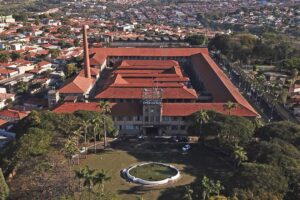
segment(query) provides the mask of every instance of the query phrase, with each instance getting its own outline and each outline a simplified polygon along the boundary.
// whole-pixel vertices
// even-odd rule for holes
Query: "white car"
[[[182,149],[184,152],[188,151],[191,147],[189,144],[187,144],[183,146]]]

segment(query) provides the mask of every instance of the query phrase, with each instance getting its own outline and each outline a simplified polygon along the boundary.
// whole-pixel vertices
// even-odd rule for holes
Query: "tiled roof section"
[[[162,56],[167,57],[173,57],[190,56],[201,53],[203,54],[207,54],[208,56],[208,49],[206,48],[94,48],[90,50],[90,51],[92,55],[91,61],[91,65],[101,65],[105,60],[108,56],[141,56],[160,57]]]
[[[36,64],[40,67],[46,66],[45,65],[51,64],[51,63],[46,61],[42,61]]]
[[[21,111],[9,109],[4,109],[6,110],[1,110],[0,113],[0,117],[3,117],[12,118],[16,120],[18,120],[22,119],[28,115],[30,113]]]
[[[95,81],[93,79],[84,77],[79,75],[77,75],[74,79],[60,89],[59,90],[60,93],[65,94],[85,94],[91,88]]]
[[[168,68],[179,65],[180,64],[176,61],[172,60],[123,60],[119,68],[132,68],[145,67],[149,67],[149,68],[153,67],[154,69],[157,68],[164,68],[162,67]]]
[[[13,70],[5,68],[0,68],[0,74],[5,74],[6,75],[10,74],[14,72],[18,72],[15,70]]]
[[[8,123],[8,121],[3,119],[0,119],[0,127]]]
[[[109,87],[94,98],[99,99],[142,99],[142,92],[144,87],[138,87],[134,88],[130,87],[126,87],[122,88],[118,87]],[[179,87],[173,88],[168,87],[163,89],[163,99],[192,99],[196,100],[198,97],[195,91],[194,90],[183,87]]]
[[[82,102],[75,102],[77,103],[69,102],[64,102],[64,103],[60,105],[53,110],[53,112],[58,113],[73,113],[78,110],[95,111],[100,111],[99,103],[95,102],[86,103]]]
[[[100,69],[92,67],[91,66],[90,71],[92,76],[95,76],[99,75],[100,71]],[[81,70],[80,73],[81,76],[84,76],[84,70]]]
[[[111,106],[111,114],[114,116],[138,116],[142,115],[142,104],[136,103],[127,103],[123,102],[125,103],[112,103]],[[74,113],[74,112],[79,110],[94,111],[101,111],[101,109],[99,105],[99,103],[95,102],[86,103],[82,102],[72,103],[74,102],[65,102],[53,110],[53,112],[58,113]]]
[[[142,93],[144,88],[151,88],[156,87],[163,88],[163,99],[193,99],[195,100],[199,97],[194,89],[190,89],[184,86],[184,82],[185,83],[189,81],[188,77],[184,76],[177,61],[169,60],[124,60],[118,68],[112,73],[114,77],[107,80],[108,87],[101,91],[95,98],[112,99],[142,99]]]
[[[224,103],[163,103],[162,108],[162,115],[165,116],[189,116],[198,111],[203,110],[210,110],[218,112],[225,114],[229,114],[228,110],[225,110],[223,106],[224,106]],[[243,106],[239,104],[238,103],[236,108],[230,111],[231,115],[247,117],[255,117],[257,116],[256,112],[253,112]]]
[[[84,75],[84,70],[81,70],[78,75],[66,83],[63,87],[59,89],[59,92],[63,94],[84,94],[89,91],[94,84],[95,84],[95,80],[92,78],[86,78]],[[94,76],[98,75],[100,71],[100,70],[95,68],[91,68],[91,75]]]
[[[0,101],[2,101],[13,98],[15,95],[16,94],[4,93],[0,93]]]
[[[162,115],[165,116],[183,116],[181,117],[189,116],[200,110],[210,110],[218,112],[225,114],[229,114],[229,112],[223,108],[224,104],[222,103],[162,103]],[[141,103],[112,103],[111,114],[114,116],[141,116],[143,112]],[[54,109],[53,112],[60,113],[73,113],[79,110],[96,111],[100,111],[99,103],[95,102],[86,103],[82,102],[73,103],[69,102],[66,102]],[[231,111],[231,115],[247,117],[256,117],[257,115],[244,107],[238,104],[236,108]]]
[[[236,87],[234,86],[230,80],[225,74],[217,65],[209,55],[205,54],[200,54],[192,56],[192,63],[199,71],[198,76],[203,82],[208,91],[212,93],[214,102],[225,102],[229,101],[236,102],[242,105],[250,111],[259,115],[255,110],[248,102],[240,93]]]
[[[127,103],[123,102],[125,103],[118,103],[112,104],[111,113],[114,116],[142,116],[143,114],[143,109],[142,104],[138,103]]]

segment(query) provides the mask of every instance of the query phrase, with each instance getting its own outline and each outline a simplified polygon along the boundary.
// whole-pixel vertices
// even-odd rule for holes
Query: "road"
[[[260,97],[256,97],[259,96],[256,91],[252,89],[248,90],[246,87],[242,87],[242,82],[245,82],[245,77],[241,77],[243,76],[237,72],[232,65],[227,61],[223,59],[219,58],[215,58],[215,60],[218,64],[218,65],[227,75],[231,80],[233,84],[237,87],[244,96],[256,109],[261,115],[264,120],[268,122],[273,121],[289,120],[294,122],[296,123],[300,123],[290,112],[281,105],[277,104],[273,107],[269,101],[272,97],[268,96],[264,94]],[[243,69],[238,69],[241,70]]]

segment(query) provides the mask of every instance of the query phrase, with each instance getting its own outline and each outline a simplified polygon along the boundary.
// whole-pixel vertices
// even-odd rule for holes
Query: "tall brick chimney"
[[[91,78],[90,66],[89,53],[88,40],[87,33],[87,29],[90,28],[86,25],[84,25],[83,28],[83,35],[84,51],[84,73],[86,78]]]

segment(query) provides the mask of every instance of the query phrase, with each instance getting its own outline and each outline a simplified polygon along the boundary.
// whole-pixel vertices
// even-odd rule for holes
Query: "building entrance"
[[[149,136],[155,136],[159,135],[159,132],[158,127],[149,127],[145,128],[146,130],[146,135]]]

